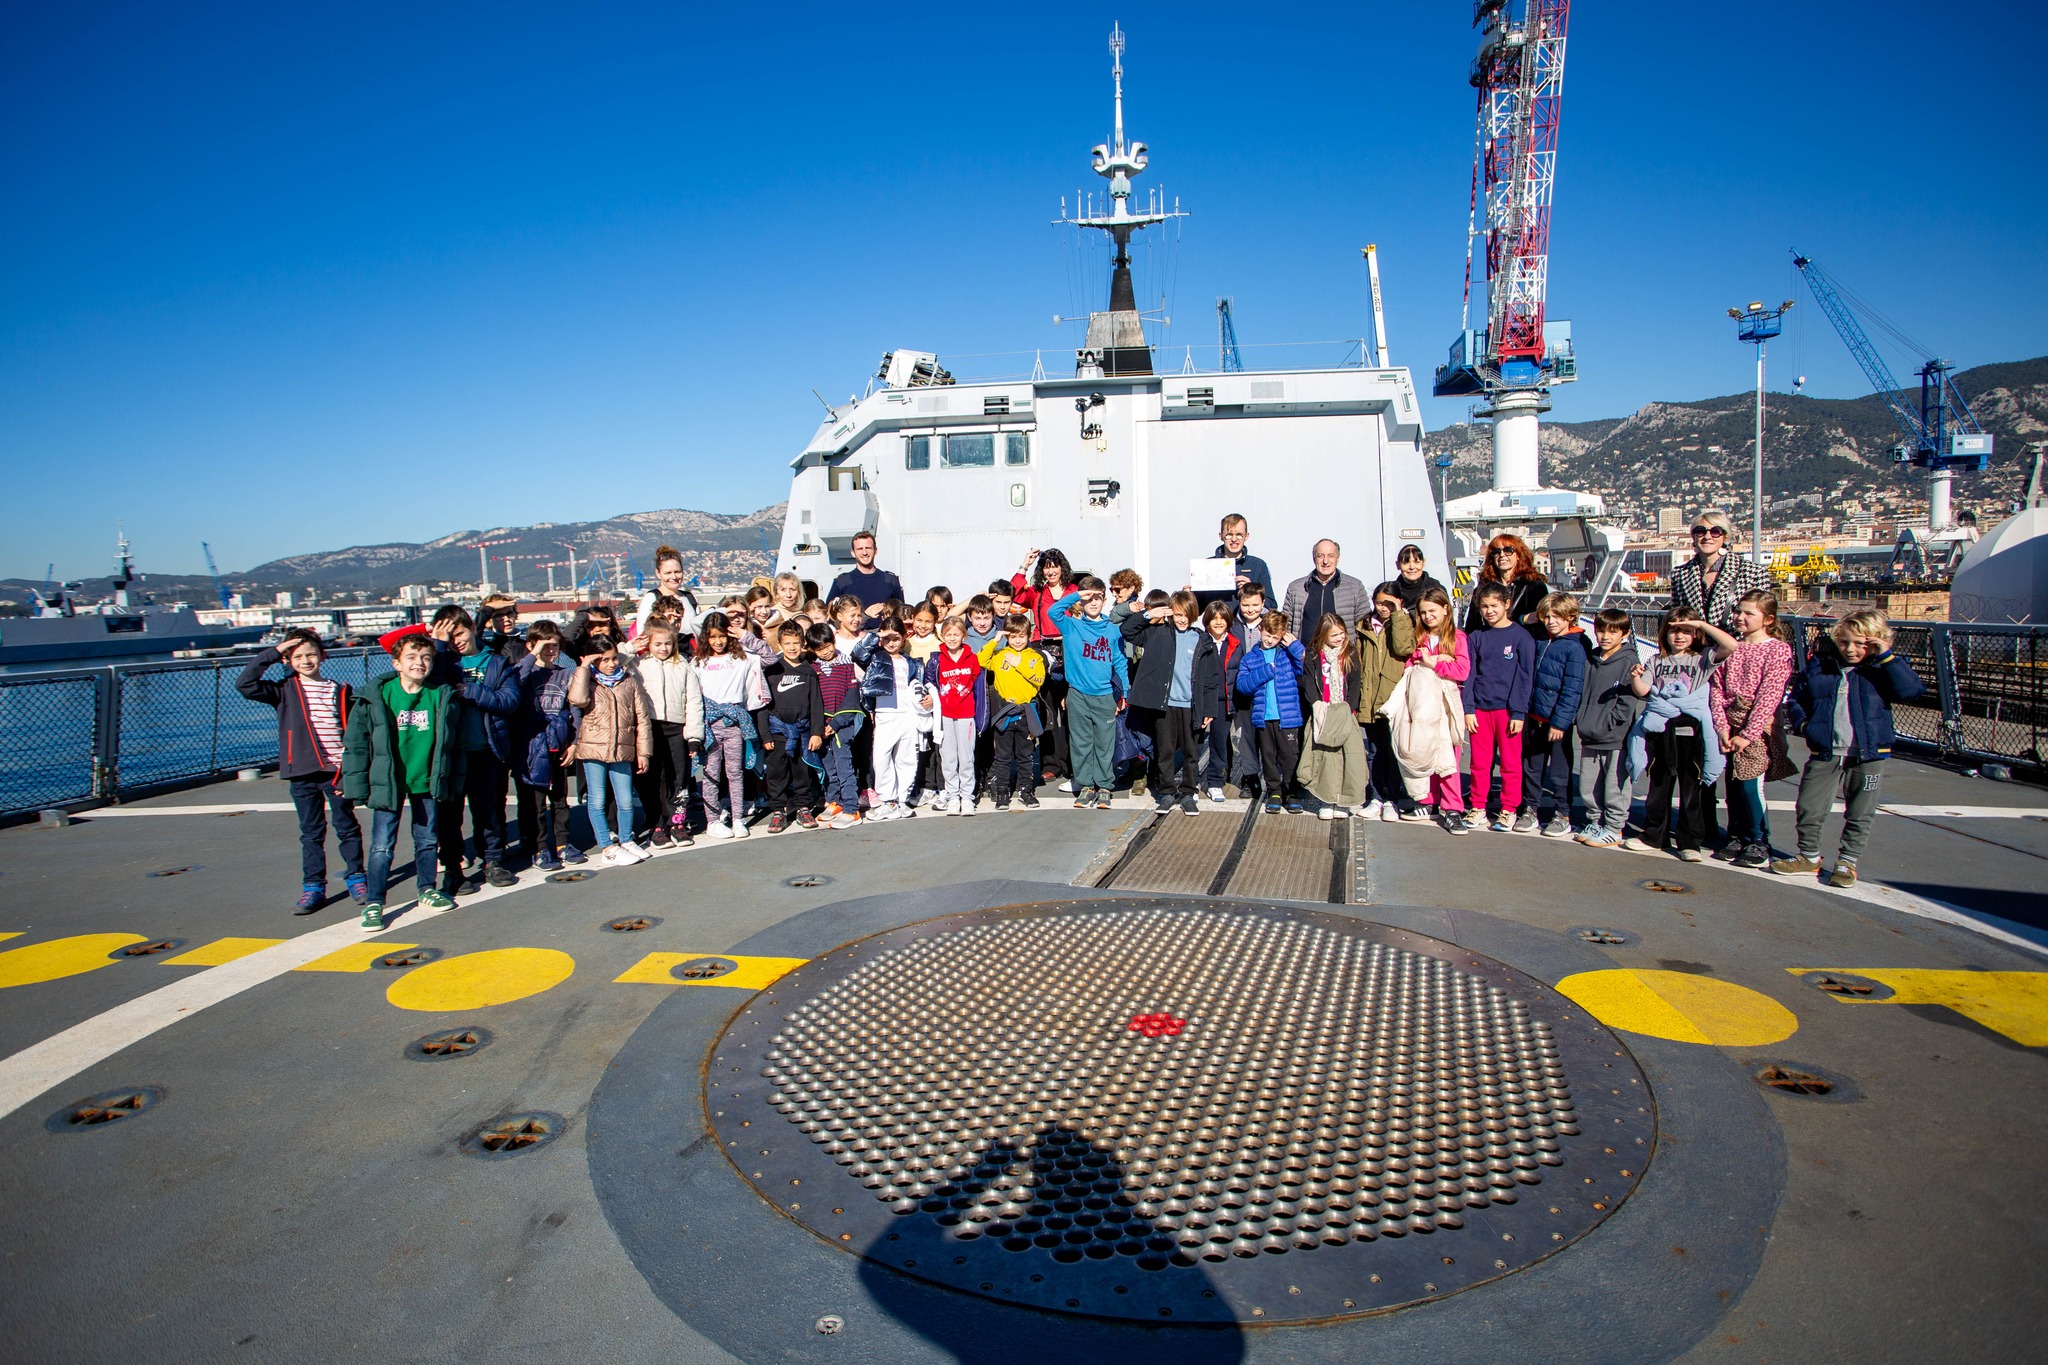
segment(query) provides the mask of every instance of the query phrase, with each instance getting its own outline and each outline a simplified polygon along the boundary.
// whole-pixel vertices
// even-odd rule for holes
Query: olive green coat
[[[1361,697],[1356,716],[1361,723],[1369,723],[1379,715],[1386,702],[1400,683],[1408,658],[1413,654],[1416,644],[1416,626],[1413,616],[1407,610],[1396,610],[1384,632],[1373,632],[1363,619],[1355,632],[1361,681]]]
[[[438,693],[432,767],[432,792],[406,793],[398,763],[395,742],[395,719],[379,682],[364,689],[350,712],[343,742],[344,759],[341,782],[342,794],[377,811],[398,811],[406,794],[429,795],[438,803],[461,796],[466,765],[461,736],[459,703],[455,688],[444,686],[426,689]]]

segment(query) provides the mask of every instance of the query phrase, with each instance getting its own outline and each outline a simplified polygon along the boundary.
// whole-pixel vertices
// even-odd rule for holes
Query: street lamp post
[[[1752,558],[1758,564],[1766,562],[1763,540],[1763,466],[1764,394],[1767,341],[1782,333],[1782,315],[1794,305],[1794,300],[1786,300],[1776,309],[1768,309],[1759,301],[1752,301],[1744,308],[1731,308],[1726,311],[1738,324],[1738,339],[1757,346],[1757,366],[1753,469]]]

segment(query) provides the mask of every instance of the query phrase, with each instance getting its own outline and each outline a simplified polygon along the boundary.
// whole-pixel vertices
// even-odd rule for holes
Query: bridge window
[[[994,466],[996,434],[991,433],[951,435],[944,438],[941,463],[943,468],[988,468]]]
[[[1030,462],[1029,434],[1022,432],[1004,433],[1005,452],[1004,463],[1009,466],[1028,466]]]
[[[930,448],[933,438],[928,436],[912,436],[905,439],[905,466],[908,471],[928,470],[931,465]]]

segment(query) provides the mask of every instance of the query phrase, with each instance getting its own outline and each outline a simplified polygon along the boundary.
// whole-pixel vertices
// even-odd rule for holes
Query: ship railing
[[[117,801],[230,776],[244,769],[274,769],[278,761],[276,713],[242,696],[235,687],[249,657],[226,658],[0,674],[0,820],[52,808],[67,809]],[[335,649],[328,654],[322,675],[360,690],[392,672],[390,658],[380,649]],[[280,679],[287,671],[278,663],[267,676]]]
[[[2033,780],[2048,779],[2048,626],[2005,626],[1947,622],[1893,621],[1894,651],[1907,660],[1929,689],[1921,698],[1892,707],[1899,750],[1970,765],[2001,764]],[[1780,617],[1794,646],[1800,668],[1837,618],[1786,614]],[[1655,608],[1627,607],[1638,639],[1654,649],[1663,615],[1662,603]]]

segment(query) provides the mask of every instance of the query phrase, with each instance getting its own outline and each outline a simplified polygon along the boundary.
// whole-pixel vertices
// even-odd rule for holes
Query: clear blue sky
[[[19,5],[0,18],[0,455],[7,475],[0,574],[104,573],[120,517],[148,570],[197,571],[202,537],[232,570],[289,552],[669,506],[745,512],[782,498],[788,461],[820,416],[811,388],[841,400],[897,345],[961,357],[1045,347],[1050,370],[1075,343],[1072,233],[1050,227],[1060,195],[1099,185],[1086,160],[1110,122],[1106,35],[1114,18],[1128,31],[1128,126],[1153,149],[1149,176],[1184,204],[1165,365],[1190,343],[1214,353],[1213,299],[1229,293],[1246,346],[1358,336],[1366,328],[1361,244],[1381,245],[1392,355],[1425,382],[1457,328],[1472,131],[1469,8],[1442,0],[1283,9],[1200,4],[922,9],[876,7]],[[1962,366],[2048,352],[2041,182],[2022,132],[2039,123],[2026,64],[2048,34],[2038,11],[2012,6],[1760,3],[1655,7],[1581,2],[1573,16],[1552,263],[1552,315],[1574,320],[1584,379],[1557,396],[1561,419],[1745,389],[1752,355],[1732,339],[1728,304],[1786,297],[1795,243]],[[1816,314],[1802,343],[1779,348],[1774,379],[1804,368],[1812,394],[1849,397],[1867,387]],[[1029,356],[955,361],[962,375],[1029,367]],[[1335,351],[1247,350],[1254,365]],[[1459,419],[1462,405],[1431,402],[1432,426]],[[1098,300],[1105,273],[1092,255],[1080,267]]]

